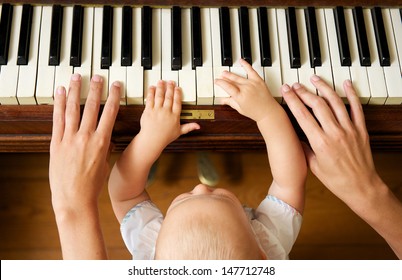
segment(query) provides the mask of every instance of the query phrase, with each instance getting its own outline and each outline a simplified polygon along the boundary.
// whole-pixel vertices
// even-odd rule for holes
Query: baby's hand
[[[158,153],[162,152],[165,147],[182,135],[200,128],[199,124],[191,123],[180,125],[181,105],[182,93],[180,88],[175,86],[174,82],[170,81],[169,82],[159,81],[156,87],[150,87],[147,96],[145,109],[140,120],[141,128],[139,135],[144,141],[147,149],[150,149],[146,152],[153,152]]]
[[[245,60],[241,59],[241,64],[248,76],[248,79],[226,71],[223,72],[221,78],[215,80],[215,83],[226,91],[230,97],[222,99],[222,103],[230,106],[241,114],[250,118],[257,122],[264,118],[272,105],[276,102],[270,93],[265,83],[255,70]]]

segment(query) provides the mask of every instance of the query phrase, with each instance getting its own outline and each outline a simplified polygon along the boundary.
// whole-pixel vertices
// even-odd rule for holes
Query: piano
[[[183,89],[184,99],[182,122],[197,121],[202,129],[183,136],[166,148],[170,151],[205,150],[220,151],[265,150],[264,142],[254,122],[226,106],[218,105],[224,93],[213,85],[213,78],[224,69],[243,74],[237,62],[240,57],[248,59],[264,79],[277,101],[282,102],[278,89],[281,84],[299,82],[309,86],[308,78],[316,72],[338,90],[344,79],[351,79],[359,91],[372,147],[377,150],[402,151],[402,23],[401,0],[336,1],[322,0],[284,0],[280,1],[260,0],[206,1],[120,0],[106,3],[99,0],[44,0],[40,1],[0,0],[0,152],[48,152],[51,137],[53,92],[58,85],[67,86],[71,73],[81,73],[84,82],[95,73],[103,76],[107,85],[109,81],[120,80],[126,87],[112,136],[115,151],[123,150],[140,129],[139,121],[144,107],[143,93],[146,88],[160,79],[176,80]],[[305,140],[305,136],[284,104],[300,138]],[[86,89],[84,85],[82,97],[84,103]],[[103,99],[108,95],[106,86]]]

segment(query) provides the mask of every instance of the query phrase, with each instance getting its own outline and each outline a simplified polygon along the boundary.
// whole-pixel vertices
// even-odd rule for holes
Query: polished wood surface
[[[222,106],[184,106],[184,109],[211,109],[215,111],[215,120],[199,120],[202,129],[185,136],[170,145],[167,149],[172,151],[203,150],[237,151],[242,150],[260,150],[265,148],[265,144],[254,122],[240,115],[230,108]],[[0,152],[45,152],[49,150],[52,122],[52,106],[41,105],[37,106],[8,106],[0,105]],[[364,110],[372,147],[377,150],[402,150],[402,105],[394,106],[365,106]],[[126,0],[117,0],[112,3],[118,5],[122,4],[160,6],[169,6],[173,5],[186,6],[196,5],[217,7],[222,6],[304,6],[308,5],[317,7],[328,6],[334,6],[334,1],[304,0],[299,1],[293,0],[274,1],[254,0],[243,1],[239,0],[229,1],[225,0],[203,1],[175,0],[177,1],[149,0],[130,1]],[[122,151],[139,130],[139,120],[144,106],[121,106],[114,129],[112,139],[116,151]],[[357,0],[345,1],[336,1],[336,5],[356,6],[360,5],[367,6],[391,6],[395,7],[402,6],[402,0],[369,0],[365,1]],[[56,3],[67,4],[82,3],[90,5],[95,4],[104,4],[106,1],[94,0],[62,0],[54,1],[46,0],[40,1],[0,0],[0,2],[21,3],[51,4]],[[301,139],[306,138],[293,120],[296,129]]]
[[[234,110],[226,106],[183,106],[183,109],[210,109],[215,111],[215,120],[185,120],[188,121],[197,121],[201,126],[201,130],[193,132],[188,135],[183,136],[166,148],[171,151],[204,150],[235,151],[240,150],[258,150],[265,149],[265,144],[255,122],[239,114]],[[52,127],[52,118],[53,106],[46,105],[34,106],[0,106],[0,152],[48,152]],[[364,109],[367,127],[369,132],[372,147],[377,150],[402,150],[402,106],[365,106]],[[114,144],[114,150],[119,151],[123,150],[140,129],[140,117],[144,107],[135,105],[131,106],[121,106],[118,114],[113,132],[112,140]],[[305,141],[305,137],[289,110],[285,107],[301,139]]]
[[[49,155],[44,153],[39,154],[8,154],[2,153],[0,159],[0,259],[60,259],[61,255],[59,239],[51,204],[48,176],[48,167]],[[290,256],[293,259],[395,259],[395,255],[380,236],[330,192],[313,176],[309,174],[306,186],[306,204],[301,231]],[[215,166],[220,178],[218,187],[226,188],[234,192],[241,202],[251,207],[256,207],[263,198],[272,179],[268,165],[266,152],[249,152],[247,153],[211,153],[210,158]],[[164,153],[159,160],[155,178],[148,190],[155,203],[165,212],[174,197],[190,190],[198,183],[196,159],[196,153]],[[101,223],[110,259],[130,259],[130,255],[125,246],[120,235],[119,225],[113,213],[106,185],[101,194],[99,204]],[[402,153],[382,153],[374,153],[375,164],[379,173],[398,198],[402,201],[402,178],[399,171],[402,164]],[[111,156],[111,164],[116,160],[118,153]]]

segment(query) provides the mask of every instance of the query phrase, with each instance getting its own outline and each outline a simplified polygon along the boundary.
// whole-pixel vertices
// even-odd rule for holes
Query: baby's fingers
[[[216,79],[215,82],[215,84],[222,88],[227,94],[233,97],[237,96],[240,92],[240,90],[234,83],[229,80],[223,79]]]
[[[200,129],[200,125],[196,123],[189,123],[181,125],[180,130],[181,135],[183,135],[195,130],[199,130]]]

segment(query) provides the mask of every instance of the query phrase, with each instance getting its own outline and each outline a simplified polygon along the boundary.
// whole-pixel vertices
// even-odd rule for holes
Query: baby
[[[196,185],[192,191],[180,195],[173,200],[164,218],[161,212],[151,200],[145,188],[150,169],[167,145],[182,135],[201,128],[197,123],[180,124],[181,102],[181,90],[172,82],[159,81],[156,87],[150,87],[148,92],[146,106],[141,119],[141,130],[116,162],[111,172],[109,182],[109,191],[115,215],[121,224],[121,231],[125,244],[135,259],[286,259],[296,239],[300,229],[304,204],[305,181],[307,172],[307,167],[302,147],[286,113],[271,95],[265,83],[246,61],[240,61],[249,78],[244,78],[229,72],[223,72],[221,77],[214,82],[226,91],[230,97],[224,98],[222,102],[255,121],[265,141],[273,179],[267,196],[255,210],[243,207],[234,194],[224,189],[214,189],[202,184]],[[290,91],[289,85],[283,85],[282,92]]]

